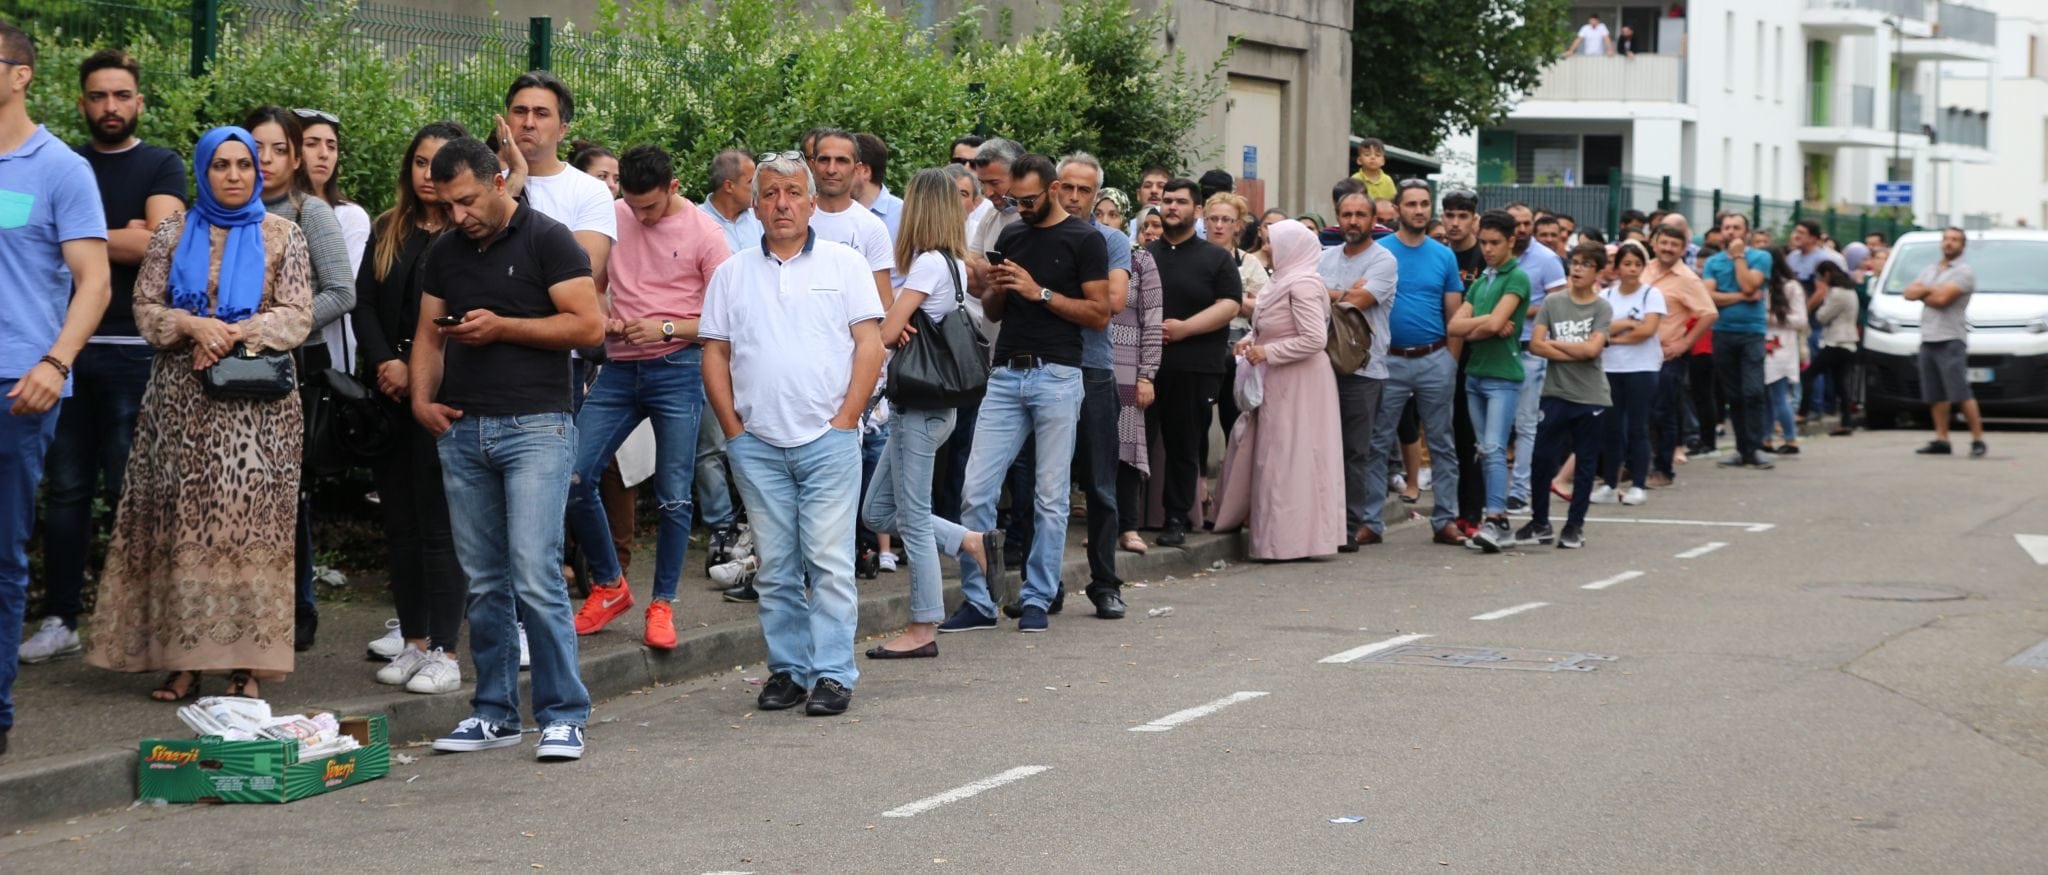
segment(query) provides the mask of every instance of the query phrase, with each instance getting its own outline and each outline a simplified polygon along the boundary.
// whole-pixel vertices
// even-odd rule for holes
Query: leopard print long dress
[[[181,311],[168,306],[167,283],[171,259],[183,228],[183,215],[164,220],[152,237],[135,286],[135,316],[140,333],[157,351],[139,415],[122,497],[88,636],[87,662],[123,672],[250,669],[273,680],[293,670],[294,531],[301,464],[302,416],[298,393],[272,401],[216,400],[205,396],[193,370],[192,343],[178,335],[174,326]],[[263,221],[266,287],[258,313],[238,324],[244,344],[268,350],[297,348],[310,332],[312,287],[307,245],[297,225],[273,215]],[[227,231],[214,228],[208,297],[215,298]]]

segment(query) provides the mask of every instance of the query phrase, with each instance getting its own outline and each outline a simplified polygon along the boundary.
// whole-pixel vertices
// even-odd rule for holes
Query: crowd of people
[[[821,126],[788,150],[718,152],[695,202],[661,147],[563,146],[579,109],[569,88],[542,70],[517,77],[490,132],[443,120],[419,127],[395,169],[393,207],[373,218],[335,184],[348,144],[344,121],[321,109],[264,107],[200,137],[187,161],[134,135],[144,107],[137,61],[116,49],[91,55],[77,71],[90,142],[68,148],[27,117],[35,50],[20,31],[0,23],[0,375],[15,380],[5,435],[0,642],[30,664],[75,652],[108,671],[164,673],[157,700],[193,699],[208,672],[226,674],[228,695],[262,697],[317,635],[306,484],[345,384],[359,378],[387,431],[372,453],[397,618],[375,643],[376,681],[429,695],[461,689],[464,622],[474,708],[435,748],[468,752],[520,743],[519,672],[530,666],[541,759],[581,757],[590,702],[577,667],[578,637],[599,634],[645,599],[642,640],[658,651],[677,647],[674,602],[697,524],[726,600],[757,603],[770,660],[758,707],[843,714],[855,688],[856,579],[907,567],[911,607],[905,632],[865,652],[867,659],[936,658],[939,636],[998,627],[1044,633],[1066,602],[1062,568],[1075,493],[1080,493],[1092,615],[1125,617],[1115,554],[1183,545],[1191,532],[1247,530],[1252,558],[1289,561],[1382,543],[1386,500],[1434,491],[1431,539],[1490,553],[1523,543],[1580,548],[1591,503],[1641,504],[1716,440],[1726,407],[1732,467],[1769,468],[1768,454],[1798,452],[1790,404],[1814,410],[1815,376],[1847,427],[1859,281],[1883,261],[1882,247],[1836,253],[1806,224],[1779,250],[1730,212],[1696,244],[1683,216],[1626,214],[1614,238],[1522,203],[1483,212],[1475,193],[1386,176],[1384,146],[1369,139],[1331,195],[1335,222],[1252,207],[1222,170],[1191,179],[1154,167],[1126,195],[1085,152],[1048,158],[1009,138],[959,137],[945,165],[914,171],[900,197],[886,186],[889,149],[881,136]],[[617,457],[641,423],[651,423],[657,532],[650,582],[629,582],[634,508]],[[46,617],[20,642],[38,488],[45,489]],[[119,508],[89,627],[81,605],[97,495]],[[563,558],[571,545],[587,559],[588,596],[574,606]],[[0,670],[0,751],[13,720],[11,659]],[[964,599],[946,610],[940,556],[955,558]],[[960,364],[947,380],[911,366],[937,357]],[[1550,528],[1552,495],[1570,502],[1561,531]],[[1817,366],[1799,368],[1809,331],[1819,338]]]

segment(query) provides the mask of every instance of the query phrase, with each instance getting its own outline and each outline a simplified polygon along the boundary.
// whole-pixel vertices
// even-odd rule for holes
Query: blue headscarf
[[[218,147],[231,140],[244,144],[253,161],[259,150],[251,135],[241,127],[213,127],[200,138],[194,150],[193,172],[197,185],[197,201],[186,214],[182,234],[173,254],[168,285],[171,305],[199,316],[209,315],[231,324],[252,316],[261,302],[266,280],[266,261],[261,224],[268,212],[260,196],[264,186],[259,163],[248,201],[238,208],[226,208],[215,199],[207,171]],[[219,277],[215,313],[207,313],[207,286],[211,254],[210,230],[214,226],[228,229]]]

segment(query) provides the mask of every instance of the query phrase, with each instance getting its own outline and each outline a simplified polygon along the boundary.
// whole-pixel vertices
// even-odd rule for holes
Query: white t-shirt
[[[1607,46],[1606,42],[1610,34],[1604,24],[1587,24],[1580,28],[1577,35],[1580,41],[1580,54],[1588,56],[1602,56],[1607,54]]]
[[[561,172],[551,176],[532,176],[526,183],[524,193],[530,207],[564,225],[572,232],[590,231],[604,234],[610,240],[617,240],[616,214],[611,191],[605,183],[571,166],[565,165]]]
[[[839,243],[855,250],[865,258],[872,271],[892,270],[894,263],[893,249],[887,226],[867,208],[855,201],[844,211],[832,213],[820,208],[814,211],[810,226],[820,239]]]
[[[1652,336],[1637,344],[1618,344],[1610,341],[1603,349],[1601,356],[1602,369],[1608,373],[1659,372],[1663,363],[1662,347],[1657,338]],[[1640,285],[1634,294],[1623,294],[1618,283],[1601,290],[1600,295],[1611,307],[1613,321],[1640,321],[1650,314],[1668,315],[1663,294],[1656,287],[1646,284]]]
[[[964,264],[956,259],[952,264],[953,279],[948,279],[948,269],[945,257],[936,251],[928,251],[917,255],[902,285],[902,290],[923,292],[926,296],[919,306],[936,325],[961,305],[955,301],[954,278],[958,281],[960,291],[964,297],[967,280]]]
[[[855,344],[849,327],[862,321],[881,320],[883,314],[866,261],[851,248],[814,236],[803,252],[786,263],[756,246],[735,253],[716,269],[707,289],[700,325],[700,338],[727,341],[731,348],[731,375],[735,408],[747,433],[769,445],[786,449],[807,445],[828,433],[845,397],[852,373]]]
[[[991,201],[985,198],[978,200],[974,209],[968,213],[965,224],[966,239],[973,241],[976,231],[987,214],[995,209]]]

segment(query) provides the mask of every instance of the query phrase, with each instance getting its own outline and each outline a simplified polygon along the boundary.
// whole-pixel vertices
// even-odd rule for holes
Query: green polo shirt
[[[1529,277],[1516,261],[1510,260],[1503,268],[1487,268],[1466,292],[1466,301],[1471,304],[1474,316],[1484,316],[1493,312],[1504,295],[1516,295],[1521,303],[1513,308],[1512,322],[1513,328],[1506,336],[1471,342],[1466,368],[1467,375],[1518,381],[1524,380],[1519,341],[1531,292]]]

